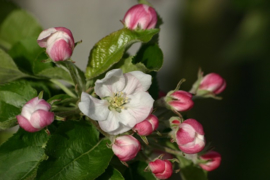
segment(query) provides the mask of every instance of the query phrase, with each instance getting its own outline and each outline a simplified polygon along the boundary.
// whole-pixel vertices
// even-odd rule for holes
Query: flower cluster
[[[75,45],[73,35],[69,29],[62,27],[56,27],[47,29],[41,32],[37,40],[40,47],[46,48],[46,52],[54,65],[62,68],[70,74],[73,79],[74,90],[67,86],[61,89],[70,96],[64,101],[58,98],[64,96],[57,96],[52,101],[60,101],[59,105],[50,104],[40,97],[36,97],[27,102],[22,108],[21,114],[16,116],[19,125],[25,130],[29,132],[34,132],[39,131],[53,123],[54,119],[59,120],[77,120],[88,124],[92,128],[96,128],[100,133],[97,138],[108,140],[107,146],[124,165],[128,165],[126,161],[136,160],[138,154],[141,154],[140,158],[145,158],[149,165],[144,169],[151,172],[156,178],[163,179],[167,179],[171,176],[178,166],[172,163],[181,163],[179,156],[193,162],[197,166],[207,171],[211,171],[217,168],[221,162],[221,155],[217,152],[211,150],[206,147],[205,133],[202,124],[196,120],[188,117],[185,113],[193,108],[195,97],[207,98],[209,97],[218,98],[216,95],[222,92],[226,86],[226,82],[219,74],[211,73],[204,76],[200,70],[198,79],[193,85],[190,91],[180,90],[181,80],[175,89],[167,93],[159,92],[159,98],[155,99],[151,91],[156,90],[156,95],[159,90],[152,86],[152,78],[156,75],[150,74],[151,70],[146,68],[139,68],[131,61],[132,70],[117,62],[122,62],[126,59],[115,58],[114,62],[106,67],[101,67],[94,77],[89,78],[77,72],[77,66],[73,66],[74,71],[64,67],[65,63],[74,64],[66,60],[69,60],[73,52]],[[157,26],[158,17],[154,9],[147,5],[141,3],[130,8],[126,13],[122,21],[124,24],[123,30],[136,34],[141,32],[150,31]],[[151,153],[163,151],[156,159],[151,158]],[[170,153],[167,160],[162,159],[166,153]],[[115,56],[121,54],[119,49]],[[130,43],[127,43],[126,48],[130,47]],[[97,62],[103,64],[103,59]],[[78,82],[78,79],[84,79],[84,81]],[[80,83],[85,83],[79,89]],[[99,49],[95,51],[104,52]],[[100,48],[98,45],[93,48]],[[56,123],[55,129],[59,125]],[[56,82],[51,79],[50,82]],[[109,50],[113,51],[114,47]]]

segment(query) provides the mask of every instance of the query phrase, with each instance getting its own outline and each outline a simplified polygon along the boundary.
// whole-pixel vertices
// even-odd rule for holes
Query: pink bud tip
[[[194,154],[199,152],[204,148],[205,144],[204,133],[202,125],[197,121],[194,119],[186,119],[182,124],[181,122],[180,127],[176,134],[176,141],[179,147],[179,149],[185,153],[190,154]]]
[[[132,136],[130,135],[124,135],[126,136],[121,136],[116,138],[114,144],[112,145],[112,149],[114,153],[120,160],[125,162],[126,161],[133,160],[131,159],[135,158],[141,147],[141,146],[138,140]]]
[[[173,171],[172,165],[170,161],[166,160],[162,160],[158,159],[154,161],[149,163],[149,167],[154,175],[158,178],[161,179],[167,179],[172,175]]]
[[[169,100],[166,100],[169,106],[173,109],[177,111],[186,111],[192,108],[194,104],[194,102],[192,100],[192,94],[188,92],[180,90],[176,91],[172,92],[174,93],[169,94],[169,97],[165,98]]]
[[[42,31],[39,36],[37,40],[38,43],[40,47],[42,47],[46,48],[46,51],[50,58],[54,61],[64,61],[70,58],[73,52],[74,46],[74,39],[72,33],[69,29],[62,27],[57,27],[53,28],[50,28]]]
[[[147,5],[143,4],[137,4],[129,9],[126,13],[124,17],[123,21],[126,27],[132,30],[139,28],[144,29],[150,29],[154,28],[157,22],[157,16],[155,10],[151,7]]]
[[[142,136],[147,136],[149,135],[158,128],[158,119],[155,115],[151,114],[145,119],[145,120],[139,123],[134,126],[133,131],[138,132],[136,133]]]
[[[226,87],[226,81],[218,74],[214,73],[210,73],[203,77],[202,81],[201,81],[199,86],[199,90],[205,90],[215,93],[213,94],[218,94],[222,92]]]
[[[199,157],[204,160],[210,160],[207,163],[203,164],[198,164],[202,167],[201,168],[207,171],[211,171],[214,170],[219,167],[219,166],[221,162],[221,156],[218,152],[212,151],[211,151]]]
[[[34,132],[38,131],[51,124],[54,120],[54,113],[53,113],[49,111],[51,107],[49,103],[48,103],[44,100],[37,97],[36,97],[32,99],[25,104],[22,109],[21,115],[16,116],[17,119],[20,126],[21,127],[27,131],[30,132]]]

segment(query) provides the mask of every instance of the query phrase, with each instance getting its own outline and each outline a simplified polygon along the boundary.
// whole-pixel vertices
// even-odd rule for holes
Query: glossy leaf
[[[77,179],[83,180],[85,179],[89,180],[94,179],[101,175],[106,169],[113,154],[112,150],[107,147],[107,143],[111,142],[107,139],[103,139],[98,142],[98,135],[94,127],[84,122],[67,121],[61,124],[56,131],[52,136],[48,143],[46,149],[46,153],[49,157],[47,161],[42,162],[39,168],[37,178],[39,180],[51,180],[58,179],[56,180]]]
[[[33,179],[35,176],[37,168],[40,162],[46,157],[44,152],[44,148],[49,137],[46,133],[42,130],[38,132],[32,133],[27,132],[20,128],[19,131],[4,143],[0,147],[0,175],[1,179],[6,180],[20,180]]]
[[[3,22],[0,29],[0,38],[1,42],[5,42],[6,46],[8,50],[12,45],[21,40],[30,37],[35,37],[37,38],[39,34],[42,30],[41,26],[38,23],[30,14],[23,10],[18,9],[11,12]]]
[[[127,47],[131,46],[133,43],[140,42],[146,42],[150,41],[153,36],[159,32],[159,30],[157,29],[143,30],[137,31],[133,31],[126,28],[117,31],[105,37],[98,42],[91,51],[90,54],[88,63],[86,71],[86,75],[87,79],[91,79],[103,73],[116,63],[121,59]]]
[[[0,57],[1,61],[0,66],[0,84],[1,84],[15,80],[20,78],[27,77],[28,75],[21,72],[16,65],[11,57],[5,52],[1,49],[0,50]]]
[[[104,173],[95,180],[125,180],[121,173],[116,169],[111,166],[108,166],[108,167],[105,172],[106,173]]]

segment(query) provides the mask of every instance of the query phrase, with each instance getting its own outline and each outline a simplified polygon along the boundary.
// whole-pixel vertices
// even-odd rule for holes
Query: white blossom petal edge
[[[107,73],[103,79],[96,81],[95,86],[95,92],[101,99],[95,98],[88,94],[83,92],[81,96],[81,101],[78,106],[82,113],[94,120],[98,121],[100,126],[102,130],[112,135],[116,135],[127,131],[133,128],[136,124],[141,122],[146,119],[152,110],[154,101],[150,94],[147,91],[151,84],[151,76],[143,73],[139,71],[135,71],[123,74],[122,69],[113,69]]]

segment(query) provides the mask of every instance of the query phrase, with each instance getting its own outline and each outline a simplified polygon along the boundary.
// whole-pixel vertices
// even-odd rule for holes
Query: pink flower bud
[[[49,111],[51,107],[49,103],[48,103],[44,100],[37,97],[36,97],[32,99],[25,104],[22,109],[21,115],[16,116],[17,119],[20,126],[21,127],[27,131],[30,132],[34,132],[38,131],[51,124],[54,120],[54,113]]]
[[[154,175],[158,178],[161,179],[166,179],[170,177],[172,175],[173,171],[172,165],[170,161],[168,160],[162,160],[158,159],[154,161],[149,163],[149,167]]]
[[[141,147],[141,146],[138,140],[132,136],[130,135],[124,135],[126,136],[121,136],[116,138],[114,144],[112,145],[112,149],[114,153],[120,160],[125,162],[126,161],[133,160],[131,159],[135,158]]]
[[[207,171],[211,171],[214,170],[219,167],[219,166],[221,162],[221,156],[218,152],[212,151],[211,151],[199,157],[204,160],[210,160],[207,163],[203,164],[198,164],[202,167],[201,168]]]
[[[40,47],[46,48],[46,51],[50,58],[54,61],[64,61],[70,58],[73,52],[74,46],[74,41],[72,33],[69,29],[62,27],[56,27],[54,28],[50,28],[42,31],[39,36],[37,40],[38,43]]]
[[[151,114],[145,119],[145,120],[139,123],[134,126],[133,131],[137,132],[137,134],[143,136],[147,136],[151,134],[152,132],[158,128],[158,119],[155,115]]]
[[[194,104],[194,102],[192,100],[192,94],[188,92],[180,90],[176,91],[171,92],[173,93],[168,93],[168,94],[165,99],[165,100],[171,109],[173,109],[177,111],[186,111],[192,108]]]
[[[224,79],[218,74],[214,73],[210,73],[203,77],[202,81],[200,83],[198,90],[204,90],[212,92],[215,94],[218,94],[222,92],[226,87],[226,83]]]
[[[199,122],[194,119],[188,119],[181,123],[179,129],[176,134],[176,141],[179,147],[179,149],[185,153],[190,154],[198,153],[199,152],[204,148],[205,144],[203,127],[202,126]]]
[[[147,5],[143,4],[137,4],[129,9],[126,13],[124,17],[123,21],[126,27],[132,30],[139,28],[144,29],[150,29],[154,28],[157,22],[157,16],[155,10],[151,7]]]

